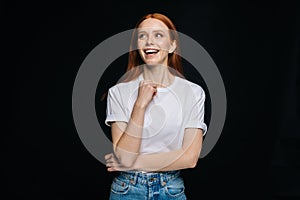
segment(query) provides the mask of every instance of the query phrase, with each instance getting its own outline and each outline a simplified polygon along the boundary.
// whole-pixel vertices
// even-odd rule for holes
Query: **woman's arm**
[[[182,147],[178,150],[173,151],[164,153],[151,154],[138,156],[138,157],[133,167],[136,169],[147,171],[166,171],[182,169],[190,168],[194,168],[196,165],[201,151],[202,143],[202,129],[192,129],[188,128],[190,129],[185,129],[184,138]]]
[[[134,105],[133,108],[130,119],[128,123],[122,122],[115,122],[111,123],[111,129],[115,155],[116,155],[120,163],[124,166],[129,168],[133,166],[138,155],[139,155],[141,143],[142,133],[143,128],[145,111],[150,102],[152,101],[153,97],[156,93],[156,86],[150,81],[141,81],[139,87],[138,96]]]
[[[121,164],[115,159],[115,161],[112,155],[107,155],[110,161],[111,162],[107,163],[108,171],[115,171],[132,170],[155,171],[166,171],[182,169],[189,168],[194,168],[196,165],[201,151],[202,145],[203,133],[202,129],[192,128],[185,129],[183,144],[181,148],[174,151],[163,153],[152,154],[140,155],[136,158],[134,165],[130,168],[125,167]]]

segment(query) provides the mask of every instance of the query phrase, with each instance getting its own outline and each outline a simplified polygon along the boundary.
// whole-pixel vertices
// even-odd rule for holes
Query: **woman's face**
[[[172,53],[175,49],[176,45],[175,41],[171,41],[168,28],[161,20],[150,18],[143,21],[140,25],[138,31],[137,47],[140,55],[144,62],[149,65],[155,65],[159,64],[167,66],[168,64],[168,53]]]

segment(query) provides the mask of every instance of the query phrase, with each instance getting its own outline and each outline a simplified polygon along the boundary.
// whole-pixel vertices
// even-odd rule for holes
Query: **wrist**
[[[137,101],[136,101],[134,105],[134,108],[141,109],[141,110],[145,110],[147,106],[146,104],[141,103]]]

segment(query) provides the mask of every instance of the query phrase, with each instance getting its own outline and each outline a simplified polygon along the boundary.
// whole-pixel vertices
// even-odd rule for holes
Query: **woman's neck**
[[[167,87],[172,84],[174,79],[174,75],[171,74],[167,66],[159,65],[144,65],[143,70],[143,74],[144,80],[150,80],[157,84],[157,87]]]

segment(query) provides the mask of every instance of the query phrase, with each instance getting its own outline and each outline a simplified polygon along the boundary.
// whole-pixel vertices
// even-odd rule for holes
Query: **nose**
[[[151,35],[149,35],[146,42],[147,45],[152,45],[153,43],[153,36]]]

